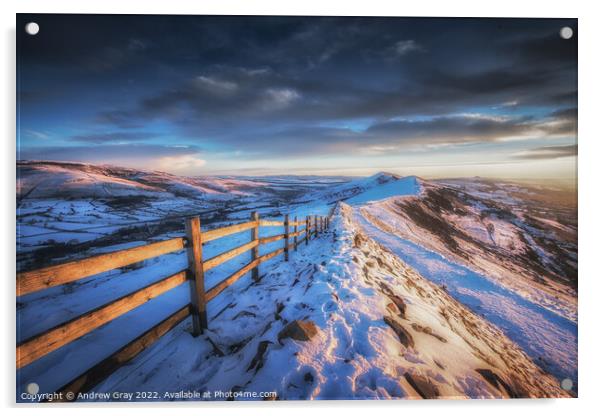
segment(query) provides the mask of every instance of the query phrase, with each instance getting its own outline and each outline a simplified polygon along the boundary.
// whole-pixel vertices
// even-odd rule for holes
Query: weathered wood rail
[[[290,250],[296,251],[300,244],[308,245],[312,238],[316,238],[330,226],[330,217],[308,216],[300,220],[286,215],[282,221],[260,219],[258,213],[253,212],[249,221],[206,231],[201,231],[201,221],[199,217],[193,217],[186,220],[186,237],[179,237],[30,271],[17,273],[16,284],[18,297],[80,280],[97,274],[134,264],[145,260],[186,249],[188,261],[187,268],[101,306],[25,340],[16,346],[16,368],[21,368],[107,324],[113,320],[141,306],[147,302],[187,282],[190,288],[190,303],[167,317],[114,353],[65,385],[58,391],[78,393],[89,390],[187,318],[192,317],[193,335],[197,336],[208,328],[207,304],[240,278],[250,272],[254,281],[259,280],[259,265],[279,255],[284,254],[284,260],[289,262]],[[251,261],[206,291],[204,273],[249,251],[251,252]],[[252,237],[249,242],[207,259],[203,258],[203,245],[209,242],[249,230]],[[284,233],[260,238],[260,227],[284,227]],[[282,247],[260,256],[258,247],[284,239]]]

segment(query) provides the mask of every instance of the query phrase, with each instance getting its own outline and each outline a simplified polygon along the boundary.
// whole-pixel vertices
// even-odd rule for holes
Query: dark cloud
[[[92,133],[102,128],[109,132],[82,134],[69,139],[83,143],[137,142],[141,151],[173,153],[169,146],[143,149],[148,140],[169,142],[171,136],[205,148],[208,143],[217,148],[242,149],[254,153],[307,153],[380,152],[411,146],[491,142],[510,137],[576,136],[576,112],[577,40],[562,40],[558,33],[561,26],[571,26],[577,35],[577,19],[489,19],[215,16],[18,15],[18,25],[33,20],[40,22],[42,36],[26,36],[19,30],[17,35],[20,76],[22,113],[33,119],[44,119],[49,109],[58,112],[52,120],[72,122],[74,110],[81,112],[80,119]],[[171,132],[163,137],[154,134],[150,126],[156,123]],[[119,147],[106,145],[99,148],[107,157]],[[65,154],[83,154],[83,148],[68,147]],[[45,97],[42,105],[32,95]]]
[[[265,154],[324,155],[391,154],[404,152],[405,150],[422,148],[426,146],[446,146],[453,145],[497,142],[509,139],[526,138],[543,135],[560,135],[564,132],[554,130],[547,123],[555,123],[556,119],[536,120],[529,117],[497,117],[475,114],[459,114],[459,115],[435,117],[418,120],[403,119],[373,123],[363,130],[354,130],[348,127],[332,127],[314,126],[294,127],[261,134],[240,134],[223,138],[222,141],[236,149]]]
[[[551,117],[564,120],[577,120],[578,112],[577,108],[575,106],[574,108],[570,108],[560,109],[555,111],[551,113]]]
[[[407,120],[391,121],[373,125],[368,128],[367,133],[374,136],[390,140],[413,141],[417,143],[426,140],[432,144],[442,143],[446,144],[468,142],[483,142],[494,141],[501,138],[526,134],[533,130],[535,126],[524,118],[504,118],[476,115],[460,115],[456,116],[437,117],[427,120],[413,121]]]
[[[550,81],[550,77],[545,73],[534,73],[528,70],[513,68],[497,68],[491,70],[472,73],[454,73],[450,71],[436,70],[430,72],[423,78],[423,82],[438,89],[442,88],[452,90],[458,93],[462,93],[475,94],[485,96],[511,92],[516,94],[525,89],[529,89],[540,88],[547,85]]]
[[[577,134],[577,108],[565,108],[567,109],[562,109],[552,112],[547,120],[547,123],[543,129],[550,134],[555,135],[573,136],[576,140]]]
[[[578,146],[576,143],[571,145],[553,146],[547,146],[535,148],[522,153],[515,156],[516,158],[523,159],[535,160],[550,159],[555,159],[564,157],[575,156],[577,155]]]
[[[103,112],[99,120],[121,127],[136,128],[151,120],[161,119],[169,121],[186,130],[203,131],[232,130],[232,120],[236,120],[238,126],[270,124],[277,126],[282,123],[297,123],[348,120],[356,118],[392,118],[402,116],[425,115],[434,116],[463,111],[466,107],[479,106],[495,106],[510,100],[529,100],[523,91],[527,86],[542,85],[543,76],[500,71],[494,71],[473,76],[454,77],[450,75],[441,74],[437,79],[425,80],[420,88],[414,87],[370,90],[360,85],[346,85],[330,80],[301,80],[287,77],[270,70],[231,69],[227,70],[221,68],[213,73],[202,74],[188,80],[182,84],[141,100],[138,106],[120,111]]]
[[[561,25],[558,27],[558,31],[549,33],[542,35],[529,36],[517,39],[507,43],[506,47],[508,53],[516,56],[525,64],[531,64],[543,68],[550,66],[554,67],[566,65],[577,59],[577,47],[578,41],[576,33],[570,40],[562,39],[559,35]]]

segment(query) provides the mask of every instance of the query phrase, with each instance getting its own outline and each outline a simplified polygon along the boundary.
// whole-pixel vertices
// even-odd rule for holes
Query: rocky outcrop
[[[384,321],[391,327],[398,337],[400,342],[406,347],[414,347],[414,341],[412,336],[403,326],[393,319],[385,315]]]
[[[318,333],[318,329],[314,322],[307,320],[303,321],[299,320],[295,320],[286,325],[278,334],[278,340],[281,344],[283,339],[289,338],[300,341],[308,341],[314,337]]]
[[[405,373],[404,377],[412,387],[422,398],[427,399],[437,398],[440,394],[438,389],[434,383],[429,379],[425,377],[415,374]]]

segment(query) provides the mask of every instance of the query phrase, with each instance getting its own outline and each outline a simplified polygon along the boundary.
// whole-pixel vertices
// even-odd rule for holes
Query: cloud
[[[577,143],[572,145],[550,146],[539,147],[535,148],[516,154],[514,158],[523,159],[535,160],[550,159],[554,159],[573,156],[577,156],[578,147]]]
[[[497,68],[468,73],[432,68],[418,71],[403,78],[404,86],[394,84],[379,88],[369,88],[373,83],[379,83],[378,76],[366,79],[367,85],[360,82],[347,83],[342,76],[317,77],[305,78],[272,70],[254,72],[238,67],[219,66],[206,74],[185,80],[179,84],[142,98],[134,106],[103,112],[97,119],[102,123],[123,128],[139,128],[151,120],[167,120],[183,133],[204,131],[212,135],[226,133],[237,126],[243,129],[260,124],[270,124],[277,129],[283,124],[300,123],[318,123],[359,118],[388,118],[418,116],[438,116],[466,111],[466,108],[478,106],[516,111],[522,106],[553,105],[560,100],[570,103],[576,98],[576,93],[559,90],[559,85],[551,74],[531,72],[527,69]]]
[[[264,108],[268,110],[273,109],[279,109],[287,107],[300,98],[300,94],[293,89],[287,88],[268,88],[265,92],[265,99]]]
[[[578,40],[576,35],[569,40],[560,38],[558,31],[549,31],[541,34],[539,33],[512,40],[503,45],[504,50],[519,58],[525,64],[535,65],[541,67],[555,66],[559,64],[565,64],[572,61],[576,62],[577,56],[577,48]],[[559,28],[565,25],[558,25]]]
[[[575,107],[571,107],[573,108],[566,108],[557,110],[551,113],[550,116],[554,118],[565,120],[569,120],[573,121],[577,120],[578,112],[577,108]]]
[[[34,130],[28,129],[26,129],[22,132],[26,135],[35,139],[47,140],[51,137],[48,133],[41,131]]]
[[[409,150],[424,150],[436,147],[509,141],[514,140],[528,140],[534,138],[552,137],[549,126],[527,117],[506,117],[485,115],[476,113],[465,113],[453,115],[412,119],[407,118],[386,120],[370,124],[363,130],[352,129],[348,127],[302,126],[285,128],[274,131],[255,134],[251,132],[223,138],[223,143],[228,143],[234,148],[248,152],[257,153],[296,156],[323,155],[388,155]]]
[[[96,119],[100,124],[128,128],[138,128],[153,120],[165,120],[188,132],[210,131],[214,128],[224,130],[233,128],[232,120],[236,120],[236,125],[242,125],[247,122],[253,123],[278,117],[282,120],[291,116],[303,103],[303,94],[301,88],[311,88],[301,82],[286,79],[268,69],[251,70],[239,67],[224,68],[220,66],[214,70],[220,74],[207,74],[193,77],[184,81],[178,85],[143,98],[131,109],[103,111]]]
[[[261,113],[279,112],[285,120],[288,108],[297,106],[299,101],[303,101],[303,96],[289,90],[279,90],[269,94],[269,100],[259,100],[252,110],[255,115],[252,121],[245,120],[245,112],[240,112],[235,124],[229,123],[228,128],[220,129],[218,125],[223,122],[218,116],[206,123],[200,123],[190,115],[184,118],[195,120],[188,126],[192,140],[218,142],[221,148],[244,153],[250,157],[261,155],[274,155],[305,156],[314,154],[333,155],[353,155],[357,154],[378,155],[410,149],[417,150],[436,147],[542,138],[571,137],[569,111],[556,112],[540,119],[528,116],[506,115],[492,115],[470,112],[449,114],[439,116],[397,117],[374,120],[361,129],[345,127],[346,123],[336,123],[332,126],[296,122],[289,119],[289,123],[272,122],[270,118],[262,120]],[[218,118],[220,122],[212,126]],[[167,106],[163,111],[170,111]]]
[[[128,142],[145,140],[151,138],[158,137],[158,133],[146,132],[111,132],[109,133],[96,133],[72,136],[68,139],[76,142],[100,144],[114,142]]]
[[[542,120],[542,127],[546,133],[550,135],[561,136],[577,137],[577,108],[565,108],[553,112],[547,117]]]
[[[393,45],[392,49],[397,56],[400,57],[404,56],[412,52],[425,50],[414,40],[409,40],[402,40],[398,41]]]
[[[158,170],[173,172],[177,173],[178,172],[186,173],[193,172],[205,166],[206,161],[198,157],[198,153],[193,155],[166,156],[158,158],[152,165],[157,167]]]
[[[275,130],[290,124],[319,123],[358,118],[390,118],[408,116],[438,116],[465,111],[471,107],[493,107],[505,103],[510,111],[523,106],[554,105],[560,102],[577,104],[572,78],[576,68],[570,54],[546,58],[546,65],[541,65],[529,56],[543,42],[562,49],[568,47],[545,33],[551,33],[544,21],[535,21],[507,29],[508,36],[500,36],[496,25],[478,25],[471,21],[403,19],[331,18],[215,18],[196,20],[194,39],[203,39],[194,48],[182,38],[153,39],[155,43],[169,42],[158,58],[153,56],[157,48],[148,51],[151,56],[169,66],[191,67],[184,76],[166,78],[170,81],[139,95],[138,103],[103,112],[99,117],[100,121],[124,128],[137,128],[152,120],[167,120],[182,134],[228,135],[236,127],[245,130],[260,125],[272,125]],[[185,61],[173,57],[178,51],[187,53]],[[411,59],[389,59],[414,54]],[[194,74],[200,64],[203,69],[201,74]],[[182,21],[182,31],[187,30],[186,22]],[[559,39],[555,25],[552,33]],[[438,33],[451,33],[442,38]]]
[[[46,149],[52,157],[106,158],[132,156],[155,161],[165,156],[167,163],[198,166],[201,147],[223,152],[241,152],[248,157],[277,156],[381,154],[444,146],[576,136],[576,41],[565,42],[558,35],[558,26],[576,26],[576,19],[451,19],[213,16],[81,16],[68,31],[52,30],[74,22],[61,15],[41,15],[40,26],[49,28],[42,39],[19,38],[19,67],[36,88],[35,95],[45,99],[28,100],[28,91],[21,91],[24,120],[51,120],[59,126],[72,122],[74,113],[81,117],[80,131],[103,132],[84,134],[69,138],[74,146]],[[145,147],[149,138],[154,143],[196,143],[200,148],[178,153],[168,146]],[[33,137],[25,137],[24,149],[34,154],[44,155]],[[156,124],[170,134],[160,138],[148,131]],[[58,131],[55,126],[36,123],[24,127]],[[89,33],[84,38],[71,35],[79,30]],[[92,55],[103,63],[85,63]],[[98,66],[101,70],[90,74],[90,67]],[[94,152],[82,144],[95,144]],[[93,117],[95,126],[85,124]]]
[[[487,142],[501,140],[511,137],[527,135],[533,131],[534,126],[522,117],[512,118],[496,117],[468,113],[466,114],[435,117],[424,120],[413,120],[407,119],[384,122],[370,126],[367,131],[371,136],[402,143],[429,144],[448,144],[474,142]]]
[[[193,84],[197,88],[202,91],[213,95],[222,96],[229,96],[237,92],[238,86],[235,82],[225,80],[221,80],[213,77],[205,76],[199,76],[194,79]]]

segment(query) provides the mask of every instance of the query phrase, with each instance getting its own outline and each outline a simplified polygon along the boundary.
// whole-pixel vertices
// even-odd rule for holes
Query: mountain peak
[[[384,171],[380,171],[375,174],[369,177],[369,179],[387,178],[388,179],[396,179],[396,180],[401,178],[401,176],[396,174]]]

